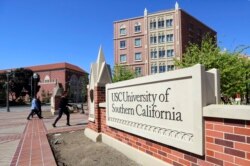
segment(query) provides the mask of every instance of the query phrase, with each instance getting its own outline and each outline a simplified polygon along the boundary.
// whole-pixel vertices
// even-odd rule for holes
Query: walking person
[[[31,115],[33,118],[33,114],[38,114],[36,115],[40,118],[38,119],[42,119],[42,118],[39,113],[38,110],[39,112],[39,105],[38,107],[37,97],[35,96],[32,100],[31,107],[31,111],[27,118],[27,120],[30,120]]]
[[[67,107],[68,106],[72,106],[72,105],[68,103],[67,92],[68,91],[64,91],[59,103],[59,112],[58,116],[52,125],[54,127],[56,127],[56,124],[60,118],[61,118],[63,113],[65,113],[67,117],[67,121],[66,125],[70,126],[70,113]]]
[[[40,96],[38,96],[37,100],[38,108],[38,112],[42,118],[42,114],[41,103]]]

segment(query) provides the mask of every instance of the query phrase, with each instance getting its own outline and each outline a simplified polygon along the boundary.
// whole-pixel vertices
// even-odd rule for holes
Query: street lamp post
[[[36,73],[33,74],[34,82],[34,96],[36,96],[36,81],[38,77],[38,74]]]
[[[6,91],[6,104],[7,112],[10,112],[9,105],[9,81],[10,71],[7,71],[6,75],[7,77]]]
[[[33,84],[32,86],[33,82],[33,77],[31,75],[30,79],[31,91],[30,98],[31,96],[31,100],[32,102],[33,94]]]

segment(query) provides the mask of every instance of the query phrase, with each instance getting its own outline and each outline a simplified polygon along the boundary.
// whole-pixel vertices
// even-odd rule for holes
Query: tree
[[[36,85],[36,92],[38,92],[40,88],[40,87],[38,84],[38,83],[40,79],[38,76],[38,78],[35,82],[33,78],[32,77],[33,75],[33,71],[29,69],[20,68],[13,70],[9,73],[9,92],[12,97],[12,100],[16,101],[20,96],[24,96],[27,94],[31,94],[31,87],[32,86],[32,90]],[[0,76],[0,82],[6,82],[7,78],[6,73],[1,73]],[[5,83],[4,88],[6,88],[6,84]],[[31,81],[32,83],[32,85],[31,85]],[[32,79],[32,81],[30,80]],[[33,90],[32,91],[34,92]]]
[[[111,81],[116,82],[117,82],[125,80],[127,80],[135,78],[135,73],[127,67],[125,66],[115,65],[113,71],[113,80]]]
[[[232,97],[237,94],[245,95],[247,90],[247,86],[250,82],[249,83],[250,73],[250,63],[248,58],[244,58],[241,53],[245,49],[241,49],[241,51],[237,51],[231,52],[227,51],[223,51],[214,43],[213,39],[207,36],[202,40],[201,45],[195,44],[190,44],[187,48],[186,53],[184,53],[182,61],[175,59],[175,65],[180,68],[189,67],[199,63],[204,65],[207,70],[214,68],[219,69],[221,78],[221,92],[223,96]]]
[[[5,85],[4,87],[5,83],[1,77],[2,77],[0,74],[0,105],[5,104],[6,100],[6,94]]]
[[[87,100],[87,86],[89,83],[88,75],[86,74],[83,78],[82,76],[81,83],[82,88],[83,86],[81,93],[83,103],[84,102],[88,101]]]

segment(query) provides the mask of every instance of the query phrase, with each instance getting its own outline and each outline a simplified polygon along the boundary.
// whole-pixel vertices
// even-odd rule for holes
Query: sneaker
[[[55,128],[57,126],[54,124],[51,125]]]
[[[65,125],[70,126],[72,126],[68,123]]]
[[[27,118],[27,120],[30,120],[30,118]]]

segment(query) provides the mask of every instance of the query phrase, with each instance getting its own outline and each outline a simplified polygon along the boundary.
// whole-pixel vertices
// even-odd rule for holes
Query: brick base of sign
[[[205,126],[204,132],[205,144],[205,155],[201,156],[166,145],[120,130],[107,126],[106,121],[106,109],[97,107],[96,108],[95,112],[96,116],[95,122],[89,122],[87,128],[91,129],[97,133],[102,134],[106,140],[117,140],[114,142],[120,142],[121,146],[128,145],[125,147],[131,147],[131,153],[136,150],[141,152],[165,163],[177,166],[187,165],[188,166],[212,166],[216,165],[231,166],[245,165],[244,166],[250,165],[250,120],[237,120],[221,118],[204,118]],[[104,100],[105,89],[99,89],[95,95],[99,98],[99,102]],[[144,163],[139,163],[145,165],[150,165],[147,158]],[[98,94],[102,95],[101,101]],[[119,149],[116,145],[112,147]],[[130,153],[126,151],[123,153]],[[128,156],[130,154],[124,154]],[[132,159],[136,161],[133,157]],[[110,143],[111,146],[113,143]]]
[[[97,110],[98,106],[99,108],[99,103],[104,102],[105,102],[105,87],[95,87],[94,90],[94,102],[98,104],[95,104],[95,109]],[[101,130],[101,112],[99,111],[95,111],[95,122],[91,122],[90,120],[87,126],[87,128],[89,128],[95,131],[96,132],[100,132]],[[88,97],[88,102],[90,101],[90,97]]]

